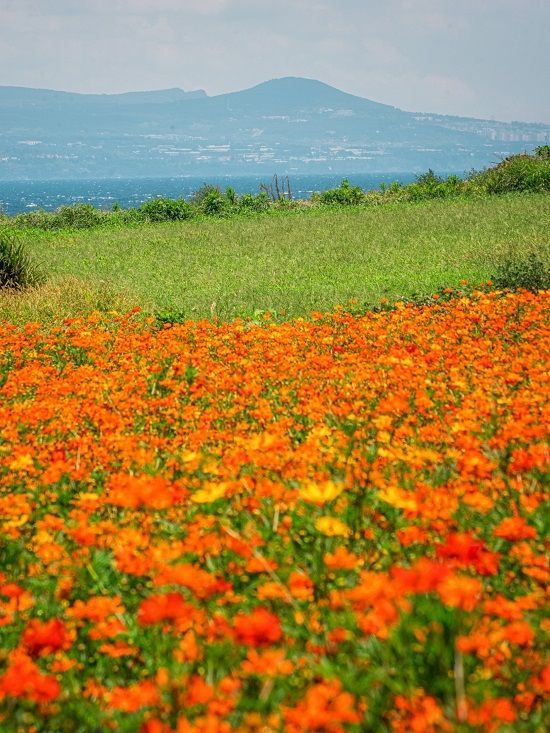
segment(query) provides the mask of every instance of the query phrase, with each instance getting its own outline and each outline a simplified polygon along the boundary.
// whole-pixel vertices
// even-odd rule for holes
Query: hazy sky
[[[414,111],[427,111],[510,120],[550,121],[550,0],[0,0],[0,84],[28,86],[83,92],[110,92],[181,87],[187,90],[202,88],[211,94],[241,89],[272,78],[290,75],[315,78],[361,96]]]

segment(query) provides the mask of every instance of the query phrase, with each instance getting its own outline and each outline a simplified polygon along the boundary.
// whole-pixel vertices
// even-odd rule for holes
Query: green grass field
[[[258,309],[283,312],[289,317],[308,314],[312,310],[328,310],[353,298],[365,305],[405,296],[430,294],[440,286],[455,286],[462,278],[477,284],[491,277],[499,261],[511,252],[522,254],[534,250],[548,260],[550,249],[550,197],[545,193],[436,201],[420,204],[402,203],[379,207],[316,209],[250,218],[221,219],[49,233],[24,232],[30,253],[50,282],[48,286],[62,305],[64,287],[75,290],[74,279],[64,286],[59,280],[77,277],[89,286],[72,294],[70,308],[78,311],[80,297],[90,306],[115,307],[128,303],[139,305],[149,312],[175,310],[190,318],[248,316]],[[0,298],[0,318],[20,318],[21,305],[12,295]],[[42,310],[45,304],[36,295],[31,310]]]

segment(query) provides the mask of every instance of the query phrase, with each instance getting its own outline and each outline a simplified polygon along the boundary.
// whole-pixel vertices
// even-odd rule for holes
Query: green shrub
[[[106,213],[98,209],[90,204],[74,204],[76,205],[64,206],[59,207],[54,214],[61,224],[60,228],[90,228],[99,225],[105,217]]]
[[[170,325],[184,322],[189,319],[183,310],[167,309],[169,310],[160,311],[155,313],[155,317],[156,321],[159,326]]]
[[[229,188],[225,195],[217,185],[205,184],[197,190],[193,196],[192,201],[199,212],[211,216],[222,216],[228,214],[230,211],[235,209],[234,204],[237,197],[233,189]]]
[[[238,200],[238,206],[240,211],[260,212],[267,211],[270,207],[270,200],[268,194],[264,191],[262,191],[256,195],[252,194],[243,194]]]
[[[334,189],[330,189],[319,194],[319,203],[333,205],[357,205],[365,201],[365,195],[362,189],[358,186],[352,187],[347,179],[343,179],[339,187]]]
[[[418,176],[414,182],[406,186],[402,187],[401,191],[395,190],[396,194],[400,193],[399,197],[409,201],[419,201],[440,198],[452,198],[464,192],[464,183],[457,175],[452,175],[446,178],[443,178],[435,174],[436,173],[431,168],[427,172]]]
[[[97,226],[104,222],[109,213],[96,208],[90,204],[75,204],[62,206],[52,212],[41,210],[17,215],[14,219],[14,224],[19,227],[30,227],[48,230],[54,230],[66,228],[82,229]]]
[[[0,232],[0,288],[21,289],[35,284],[39,282],[40,278],[36,269],[32,261],[29,257],[23,245],[14,235],[7,232]]]
[[[535,156],[524,154],[510,156],[495,166],[479,173],[474,173],[470,180],[474,186],[489,194],[496,194],[510,192],[545,192],[550,191],[550,159],[545,158],[544,154],[540,156]]]
[[[13,217],[13,226],[17,228],[35,228],[45,230],[51,230],[56,228],[55,223],[54,213],[40,209],[36,211],[18,214]]]
[[[535,155],[539,158],[545,160],[550,160],[550,145],[543,145],[535,148]]]
[[[536,292],[550,288],[550,269],[539,256],[535,252],[531,252],[526,256],[522,258],[515,255],[509,255],[498,265],[496,273],[492,279],[494,285],[499,289],[508,289],[512,290],[525,289],[532,292]]]
[[[159,197],[143,203],[138,207],[138,211],[142,218],[151,222],[178,221],[189,219],[194,215],[193,206],[187,202],[182,197],[177,200]]]
[[[213,188],[204,195],[200,203],[200,210],[205,214],[209,216],[220,216],[228,213],[231,206],[230,202],[220,191],[215,188]]]
[[[225,196],[230,205],[235,206],[236,206],[238,202],[238,198],[236,193],[234,189],[230,186],[226,188]]]

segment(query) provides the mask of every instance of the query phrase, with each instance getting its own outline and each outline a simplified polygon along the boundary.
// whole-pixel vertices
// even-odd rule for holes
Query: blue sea
[[[257,193],[261,183],[271,184],[270,176],[235,176],[231,177],[184,177],[162,178],[134,178],[31,181],[0,181],[0,211],[11,215],[40,209],[53,210],[60,206],[78,203],[87,203],[103,209],[110,209],[116,202],[123,208],[135,207],[145,201],[159,196],[171,198],[190,197],[205,184],[217,185],[223,190],[229,186],[233,187],[237,193]],[[377,188],[383,183],[388,184],[396,180],[403,184],[413,181],[416,174],[407,172],[386,174],[314,175],[289,175],[293,198],[308,199],[313,192],[337,187],[346,176],[352,185],[357,185],[366,190]]]

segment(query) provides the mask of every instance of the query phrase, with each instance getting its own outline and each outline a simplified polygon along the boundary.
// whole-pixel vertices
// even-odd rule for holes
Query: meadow
[[[172,313],[179,319],[252,317],[256,311],[269,311],[285,318],[308,315],[312,310],[327,311],[352,300],[355,308],[376,305],[379,301],[429,295],[444,286],[457,286],[462,279],[477,284],[490,279],[505,258],[523,258],[533,251],[548,263],[550,259],[550,200],[547,193],[514,194],[387,204],[383,206],[345,206],[291,210],[231,218],[222,218],[50,231],[24,229],[17,234],[48,281],[46,287],[22,296],[0,291],[0,318],[16,321],[35,320],[48,321],[94,311],[138,305],[148,312]]]

